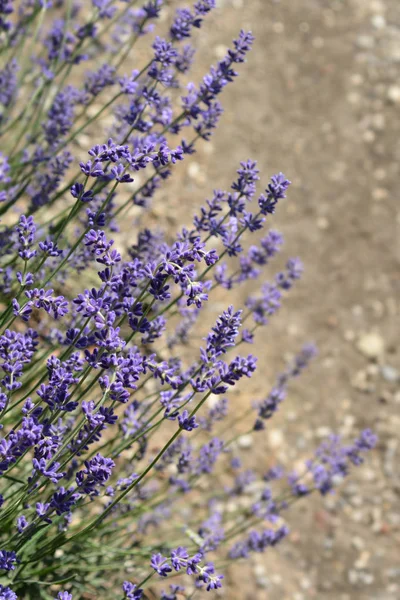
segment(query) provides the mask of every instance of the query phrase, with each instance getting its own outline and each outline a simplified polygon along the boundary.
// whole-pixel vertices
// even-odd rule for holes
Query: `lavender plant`
[[[162,0],[94,0],[80,3],[70,0],[0,0],[0,131],[2,140],[0,158],[0,306],[0,408],[1,420],[0,599],[141,599],[158,590],[157,579],[165,579],[164,589],[156,592],[161,600],[198,597],[221,587],[225,566],[276,545],[286,537],[285,512],[293,502],[316,491],[327,495],[377,441],[368,429],[350,444],[334,437],[321,444],[300,474],[266,463],[262,473],[242,469],[235,437],[230,433],[233,420],[249,418],[255,435],[261,433],[285,398],[291,380],[299,375],[316,353],[313,345],[305,345],[263,399],[246,407],[240,416],[229,413],[229,394],[234,386],[255,372],[258,359],[246,350],[259,329],[265,327],[303,271],[299,258],[288,259],[286,269],[266,279],[265,268],[280,250],[284,239],[272,228],[251,244],[252,234],[266,227],[291,184],[282,173],[272,176],[263,193],[257,195],[258,170],[255,161],[241,162],[229,191],[215,190],[208,201],[174,233],[144,226],[127,235],[122,226],[132,212],[146,224],[146,209],[178,164],[211,138],[222,111],[219,95],[235,78],[254,41],[250,32],[240,31],[223,59],[196,85],[186,80],[195,55],[190,40],[211,19],[216,0],[199,0],[170,14],[163,38],[152,33],[162,9]],[[206,331],[215,293],[226,295],[226,307]],[[252,279],[254,292],[241,308],[236,306],[235,290]],[[148,37],[148,61],[138,69],[134,47]],[[251,488],[256,490],[252,503],[232,509],[232,502]],[[119,250],[112,237],[119,234]]]

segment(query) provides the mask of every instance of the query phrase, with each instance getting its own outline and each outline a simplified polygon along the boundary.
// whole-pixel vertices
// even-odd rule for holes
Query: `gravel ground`
[[[255,157],[265,178],[280,169],[294,182],[288,199],[273,223],[285,234],[287,255],[299,255],[306,264],[305,276],[255,349],[264,366],[237,400],[237,406],[260,396],[283,364],[283,360],[308,340],[316,340],[320,353],[311,370],[292,386],[290,398],[262,437],[246,440],[254,448],[247,454],[265,464],[276,458],[289,466],[305,456],[331,431],[354,438],[363,427],[372,427],[379,435],[379,446],[365,465],[346,482],[338,495],[299,502],[290,513],[291,538],[280,549],[258,557],[249,567],[232,568],[225,587],[225,598],[245,600],[327,599],[338,600],[395,600],[400,598],[400,490],[399,447],[400,369],[399,322],[400,260],[398,191],[400,146],[400,6],[398,0],[222,0],[213,26],[203,28],[200,38],[198,73],[206,72],[208,65],[220,57],[240,27],[251,28],[258,39],[248,63],[241,68],[241,78],[224,95],[225,116],[215,138],[181,169],[172,204],[154,215],[175,222],[182,204],[198,203],[216,187],[228,187],[239,160]]]

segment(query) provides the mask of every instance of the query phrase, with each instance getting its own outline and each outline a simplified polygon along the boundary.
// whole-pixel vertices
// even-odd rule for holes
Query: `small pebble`
[[[374,387],[369,380],[368,374],[366,370],[361,370],[356,372],[351,381],[352,387],[357,390],[366,393],[371,393],[374,389]]]
[[[372,469],[365,468],[362,472],[362,479],[365,481],[371,482],[375,481],[377,477],[377,473]]]
[[[353,73],[351,77],[351,83],[356,86],[357,86],[361,85],[364,81],[364,77],[359,73]]]
[[[238,439],[238,446],[243,449],[250,449],[253,445],[253,437],[251,434],[247,434],[242,436]]]
[[[385,120],[385,116],[381,113],[377,113],[372,116],[371,120],[371,124],[375,131],[383,131],[385,128],[386,121]]]
[[[379,202],[387,199],[389,195],[389,193],[387,189],[383,188],[374,188],[372,192],[372,196],[374,200]]]
[[[194,180],[198,183],[202,183],[205,181],[205,177],[201,167],[199,163],[195,162],[191,162],[188,167],[188,171],[187,171],[190,178]]]
[[[368,130],[363,133],[363,138],[366,143],[371,143],[375,141],[376,137],[375,133],[371,130]]]
[[[331,429],[328,427],[320,426],[322,427],[317,428],[316,433],[316,437],[320,438],[321,439],[329,437],[329,436],[331,433]]]
[[[360,49],[366,50],[371,49],[375,46],[375,41],[374,37],[366,35],[361,35],[359,36],[358,36],[356,41],[357,45]]]
[[[398,370],[393,367],[389,365],[383,365],[381,368],[381,373],[384,380],[390,383],[397,383],[400,379],[400,374]]]
[[[375,364],[369,364],[366,369],[366,372],[369,378],[371,379],[377,377],[379,373],[379,367]]]
[[[394,104],[400,105],[400,86],[394,85],[393,85],[388,88],[387,95],[387,97],[390,102]]]
[[[385,28],[386,24],[386,20],[384,16],[380,14],[376,14],[371,18],[371,22],[373,26],[377,29],[381,29]]]
[[[370,553],[366,551],[363,551],[360,556],[357,560],[354,565],[357,570],[360,570],[365,569],[369,561],[370,557]]]
[[[378,358],[383,354],[384,350],[384,339],[377,333],[371,332],[365,334],[360,337],[357,343],[357,349],[367,358],[374,360]]]
[[[222,45],[217,45],[214,50],[215,56],[219,59],[221,59],[225,57],[227,50],[226,46]]]
[[[353,330],[346,330],[344,333],[344,339],[349,342],[353,342],[355,339],[355,334]]]
[[[305,577],[301,579],[300,584],[301,588],[304,590],[308,590],[312,587],[312,583],[311,580]]]
[[[397,577],[400,581],[400,567],[394,567],[396,568],[391,568],[386,571],[386,576],[390,579],[397,579]]]
[[[358,583],[358,579],[359,579],[357,571],[353,570],[355,569],[350,569],[348,572],[348,578],[349,582],[351,585],[355,585]]]
[[[280,447],[283,443],[284,438],[282,433],[279,429],[274,429],[269,432],[269,442],[272,448],[276,448]]]
[[[374,581],[375,579],[372,573],[364,572],[366,573],[362,573],[361,577],[362,581],[365,585],[371,585]]]
[[[398,584],[394,583],[395,584],[391,584],[386,588],[389,593],[392,593],[397,594],[399,591],[400,587]],[[396,600],[397,597],[398,599],[398,595],[387,599],[388,600]]]
[[[269,580],[267,577],[263,576],[261,577],[256,577],[256,584],[258,588],[265,589],[269,587]]]
[[[319,217],[317,220],[317,227],[322,230],[326,230],[328,229],[330,224],[329,223],[328,219],[325,217]]]

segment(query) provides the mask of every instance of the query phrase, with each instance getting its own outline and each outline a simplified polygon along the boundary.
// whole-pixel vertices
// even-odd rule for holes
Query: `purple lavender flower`
[[[122,586],[125,596],[126,600],[141,600],[143,597],[143,589],[139,588],[134,584],[128,581],[125,581]]]
[[[204,552],[216,550],[223,541],[225,537],[222,514],[220,512],[214,511],[209,518],[202,522],[202,523],[198,530],[198,534],[203,540],[201,548]]]
[[[64,477],[65,473],[59,473],[58,470],[61,464],[57,462],[52,463],[48,465],[45,458],[36,459],[38,458],[32,458],[32,464],[34,468],[33,475],[38,472],[45,477],[49,479],[54,483],[57,484],[59,480]]]
[[[227,55],[223,60],[218,63],[217,68],[212,68],[209,74],[205,76],[198,92],[191,83],[188,87],[188,95],[182,98],[183,107],[189,119],[194,119],[197,123],[193,126],[198,135],[204,139],[208,140],[222,113],[222,108],[219,102],[215,101],[216,96],[220,94],[224,87],[236,77],[237,73],[232,67],[234,63],[239,63],[244,62],[246,54],[250,49],[254,39],[251,33],[241,31],[238,38],[233,42],[234,48],[229,50]],[[190,27],[192,16],[189,10],[179,15],[176,25],[177,34],[182,37],[187,37]],[[206,107],[202,108],[201,103],[204,103]]]
[[[75,113],[75,105],[81,101],[81,96],[77,90],[71,86],[67,86],[64,90],[60,91],[55,98],[47,116],[47,121],[42,125],[45,135],[46,142],[51,146],[55,146],[59,143],[61,138],[65,136],[70,130],[73,124]]]
[[[64,60],[68,59],[72,53],[72,49],[71,47],[74,41],[74,36],[70,33],[65,31],[65,24],[63,20],[55,20],[53,25],[44,42],[44,44],[48,51],[48,60],[51,61],[55,59]]]
[[[184,410],[178,417],[178,421],[181,428],[182,429],[186,431],[191,431],[199,426],[197,422],[196,421],[195,416],[190,416],[187,410]]]
[[[207,344],[206,351],[209,357],[213,358],[227,352],[227,349],[235,345],[235,340],[238,335],[241,324],[241,319],[242,311],[236,311],[235,313],[232,305],[227,310],[222,313],[212,331],[206,338]]]
[[[0,599],[3,600],[18,600],[18,598],[16,594],[8,587],[6,587],[0,584]]]
[[[280,466],[276,466],[271,468],[267,471],[263,477],[264,481],[268,482],[280,479],[284,476],[284,469]]]
[[[103,457],[98,453],[92,459],[85,461],[85,469],[84,469],[76,474],[76,482],[78,487],[81,492],[91,495],[98,495],[99,493],[98,486],[104,486],[105,484],[111,476],[113,468],[116,466],[112,459]]]
[[[0,182],[7,183],[11,181],[11,180],[8,174],[10,170],[10,167],[8,162],[8,158],[1,152],[0,153]]]
[[[27,190],[31,200],[31,211],[35,210],[51,202],[51,196],[59,187],[63,177],[73,161],[72,155],[67,151],[63,151],[55,155],[49,160],[47,158],[37,158],[38,162],[46,162],[45,172],[42,171],[42,168],[38,168]]]
[[[88,93],[94,97],[100,94],[103,89],[114,84],[115,82],[115,68],[109,65],[103,64],[97,71],[86,74],[85,85],[85,89]]]
[[[170,29],[171,38],[174,40],[182,40],[190,37],[192,27],[199,28],[201,24],[201,19],[197,14],[193,14],[189,9],[177,9],[174,21]]]
[[[315,461],[308,461],[306,464],[312,475],[316,489],[318,489],[323,496],[334,490],[335,485],[349,475],[349,469],[351,464],[357,466],[363,463],[363,458],[362,454],[374,448],[377,442],[377,436],[368,429],[363,431],[360,437],[356,439],[352,445],[348,446],[342,444],[341,440],[338,436],[332,435],[327,441],[322,443],[315,453]]]
[[[63,591],[59,591],[57,597],[53,600],[73,600],[73,596],[69,592]]]
[[[108,1],[109,0],[92,0],[92,4],[99,9],[98,15],[100,19],[112,19],[116,11],[116,7],[112,7]]]
[[[198,579],[206,584],[206,590],[209,591],[217,589],[223,587],[221,582],[224,577],[223,575],[215,573],[215,568],[213,563],[208,563],[203,567],[199,567],[199,575]]]
[[[168,563],[166,558],[160,553],[157,553],[152,555],[150,563],[151,567],[162,577],[167,577],[170,572],[172,571],[172,567]]]
[[[21,258],[25,261],[31,260],[32,258],[36,256],[36,250],[31,250],[35,237],[36,228],[32,215],[27,218],[23,215],[21,215],[18,226],[16,227],[16,231],[18,235],[18,253]]]
[[[17,528],[20,534],[26,527],[27,527],[29,523],[24,515],[21,515],[21,516],[17,518]]]
[[[47,290],[35,288],[34,289],[25,291],[25,295],[30,302],[28,303],[30,306],[34,306],[39,309],[42,308],[56,319],[62,318],[64,316],[69,312],[69,306],[68,301],[65,300],[64,296],[54,296],[52,288]]]
[[[185,591],[185,589],[183,586],[171,584],[170,587],[170,593],[167,593],[167,592],[163,590],[161,595],[160,600],[179,600],[178,596],[176,595],[178,594]]]
[[[142,8],[147,18],[150,19],[157,18],[159,15],[161,10],[162,2],[164,0],[148,0],[148,1]]]
[[[255,552],[260,553],[264,552],[267,548],[276,546],[280,542],[288,535],[289,531],[286,526],[283,526],[277,530],[269,529],[264,530],[260,533],[256,531],[251,531],[247,538],[243,541],[238,542],[233,546],[229,552],[229,557],[233,559],[243,558],[247,558],[251,552]]]
[[[14,11],[12,4],[12,0],[2,0],[0,7],[0,31],[8,32],[12,26],[12,22],[7,20],[5,16],[12,14]]]
[[[50,503],[42,503],[38,502],[36,505],[36,513],[40,518],[44,518],[46,515],[50,507]],[[52,521],[47,521],[50,522]]]
[[[259,411],[258,413],[260,417],[265,420],[271,418],[278,408],[279,404],[285,399],[286,395],[286,390],[283,388],[273,388],[272,390],[265,400],[262,401],[259,406]]]
[[[190,70],[191,66],[192,66],[195,53],[195,49],[189,44],[186,44],[181,50],[178,54],[175,60],[175,68],[181,73],[185,73]]]
[[[57,244],[50,240],[51,239],[46,239],[45,241],[41,242],[40,241],[38,245],[44,254],[45,254],[50,257],[57,257],[59,256],[64,252],[58,248]]]
[[[182,547],[178,547],[178,548],[171,550],[171,563],[174,569],[177,571],[181,570],[182,568],[186,568],[189,557],[189,553],[188,553],[186,548]]]
[[[50,507],[56,511],[57,515],[61,515],[65,513],[69,513],[71,509],[76,503],[80,495],[74,492],[73,488],[67,490],[63,487],[60,487],[53,495],[50,502]],[[45,513],[43,513],[45,506],[39,503],[40,506],[36,505],[37,511],[41,513],[39,516],[44,516]]]
[[[283,173],[279,173],[279,174],[272,176],[269,184],[266,190],[266,195],[261,195],[259,198],[258,203],[262,214],[270,214],[274,213],[276,205],[280,199],[286,198],[286,192],[291,182],[284,177]]]
[[[276,281],[279,287],[285,290],[289,290],[292,286],[295,280],[300,278],[304,270],[302,262],[299,258],[292,258],[288,260],[286,267],[287,269],[286,273],[284,272],[278,273],[276,277]]]
[[[16,62],[15,58],[8,62],[5,66],[0,72],[0,102],[4,107],[8,107],[13,100],[17,92],[17,78],[16,74],[19,69],[17,61]],[[0,29],[4,23],[0,13]],[[3,115],[0,115],[0,123],[3,119]]]
[[[200,449],[199,455],[193,466],[193,470],[196,474],[207,473],[211,473],[216,462],[223,449],[224,444],[223,441],[217,438],[213,438],[211,441],[203,445]]]
[[[0,550],[0,568],[1,570],[10,571],[15,570],[18,560],[15,552],[13,551]]]
[[[5,376],[0,380],[0,384],[10,391],[21,388],[22,383],[19,381],[23,374],[24,365],[28,365],[31,361],[38,346],[38,334],[33,329],[29,329],[24,333],[17,333],[7,329],[0,338],[0,366]]]
[[[204,15],[211,11],[216,5],[216,1],[214,0],[198,0],[194,5],[195,13]]]
[[[73,197],[78,198],[83,202],[88,202],[92,200],[93,200],[93,191],[91,190],[84,191],[84,187],[83,184],[79,183],[74,183],[71,187],[71,194]]]

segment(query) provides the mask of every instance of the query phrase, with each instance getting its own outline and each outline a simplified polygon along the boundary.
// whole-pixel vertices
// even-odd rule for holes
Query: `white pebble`
[[[189,164],[188,169],[188,173],[189,177],[194,178],[192,179],[197,179],[200,173],[201,169],[199,163],[193,162]]]
[[[317,227],[322,230],[327,230],[329,227],[329,222],[327,218],[322,216],[317,219]]]
[[[380,14],[376,14],[371,18],[371,22],[373,26],[377,29],[383,29],[386,25],[386,20],[384,16]]]
[[[277,429],[274,429],[269,432],[269,442],[271,446],[271,447],[276,448],[280,447],[282,444],[284,439],[283,435],[281,431]]]
[[[384,352],[384,340],[379,334],[374,332],[370,332],[365,334],[360,337],[357,343],[357,349],[366,357],[372,360],[379,358]]]
[[[217,45],[214,50],[215,56],[219,59],[221,59],[225,57],[227,50],[226,46],[225,46],[221,44],[219,45]]]
[[[322,439],[328,437],[331,433],[331,431],[329,427],[326,427],[322,426],[316,429],[316,436],[320,439]]]
[[[388,198],[389,194],[388,190],[384,188],[375,188],[372,192],[372,196],[374,200],[379,202]]]
[[[394,85],[389,87],[387,93],[387,97],[390,102],[394,104],[399,104],[400,106],[400,86]]]
[[[251,434],[247,434],[242,436],[238,439],[238,444],[240,448],[244,449],[248,449],[252,447],[253,445],[253,437]]]
[[[365,50],[371,49],[373,48],[375,44],[375,40],[372,36],[364,35],[360,35],[357,39],[357,46],[362,49]]]
[[[389,365],[383,365],[381,369],[381,373],[383,378],[388,382],[391,383],[395,383],[399,381],[400,379],[400,374],[398,370],[393,367]]]

